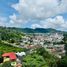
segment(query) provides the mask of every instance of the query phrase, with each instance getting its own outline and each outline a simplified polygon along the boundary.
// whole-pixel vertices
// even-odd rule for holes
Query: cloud
[[[7,25],[6,20],[7,22],[7,18],[4,17],[0,17],[0,26],[6,26]]]
[[[12,14],[14,15],[9,16],[10,20],[10,23],[22,23],[23,21],[23,20],[17,17],[16,14]]]
[[[4,17],[0,17],[0,26],[2,26],[6,27],[4,26],[9,27],[19,27],[23,25],[15,23],[14,22],[13,20],[11,20],[7,19],[9,18]],[[15,18],[14,17],[10,17],[13,18],[15,20]]]
[[[67,0],[19,0],[19,3],[15,4],[12,5],[12,7],[18,11],[22,17],[22,18],[26,20],[31,19],[44,19],[50,17],[52,17],[65,12],[67,11],[67,7],[66,9],[67,5]]]
[[[67,12],[67,0],[19,0],[19,3],[13,4],[12,3],[11,7],[18,11],[19,15],[19,17],[14,14],[11,16],[10,17],[10,22],[16,24],[22,24],[29,23],[33,21],[35,22],[32,23],[30,24],[32,24],[31,27],[34,28],[38,27],[43,28],[52,28],[62,30],[66,30],[67,29],[66,25],[67,27],[67,23],[64,19],[63,16],[58,16],[59,14],[63,14]],[[40,22],[36,22],[33,20],[39,21]],[[55,18],[52,18],[53,17]]]
[[[54,18],[49,18],[45,20],[40,21],[40,24],[32,24],[31,27],[34,28],[39,28],[37,27],[44,28],[51,28],[59,30],[63,30],[67,31],[67,21],[64,20],[63,16],[57,16]]]
[[[36,28],[41,28],[42,26],[38,24],[33,24],[32,23],[31,28],[35,29]]]

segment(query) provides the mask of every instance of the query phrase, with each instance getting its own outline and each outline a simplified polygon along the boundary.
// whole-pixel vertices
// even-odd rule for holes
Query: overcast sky
[[[33,28],[52,28],[60,30],[67,31],[67,0],[0,0],[0,26],[15,27],[19,27],[26,28],[24,27]]]

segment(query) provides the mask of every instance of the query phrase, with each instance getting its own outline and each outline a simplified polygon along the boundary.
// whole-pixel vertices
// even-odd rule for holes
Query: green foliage
[[[57,67],[67,67],[67,56],[66,56],[61,59],[59,59],[61,60],[57,62]]]
[[[50,54],[42,47],[43,48],[40,48],[36,49],[36,53],[31,54],[26,56],[23,60],[23,64],[24,66],[22,67],[56,67],[58,65],[56,64],[57,58],[56,57]]]
[[[67,33],[66,33],[62,36],[64,36],[63,40],[65,44],[67,41]]]
[[[2,64],[0,64],[0,67],[2,67]]]
[[[2,56],[3,52],[1,50],[0,53],[0,59]]]
[[[58,58],[48,52],[42,47],[38,49],[37,48],[37,53],[42,56],[43,56],[44,59],[50,67],[55,67],[56,66],[56,62],[58,59]]]
[[[65,45],[66,54],[67,56],[67,33],[65,34],[64,35],[63,41]]]
[[[24,49],[19,48],[11,46],[12,45],[2,43],[1,41],[0,44],[0,51],[3,52],[20,52],[24,50]]]
[[[8,40],[9,41],[11,39],[16,40],[14,41],[20,40],[22,36],[23,36],[25,35],[21,32],[20,32],[17,30],[13,28],[0,27],[0,40]]]
[[[67,33],[64,34],[63,42],[65,45],[66,55],[60,59],[57,63],[57,67],[67,67]]]
[[[3,67],[12,67],[10,62],[4,62],[2,66]]]
[[[35,54],[31,55],[29,55],[24,58],[23,61],[23,67],[48,67],[48,65],[46,65],[46,62],[42,56]]]
[[[11,28],[7,27],[8,28],[4,27],[0,27],[0,31],[2,32],[3,30],[7,32],[7,31],[12,32],[10,31],[14,32],[18,32],[30,33],[51,33],[55,32],[53,33],[58,32],[62,32],[54,29],[48,28],[49,29],[39,28],[34,29],[28,28],[13,28],[15,27]],[[22,33],[23,37],[25,35]]]
[[[15,41],[16,40],[13,39],[9,40],[9,43],[15,43]]]
[[[49,57],[49,53],[42,47],[37,49],[37,54],[38,54],[44,57],[44,58],[48,58]]]

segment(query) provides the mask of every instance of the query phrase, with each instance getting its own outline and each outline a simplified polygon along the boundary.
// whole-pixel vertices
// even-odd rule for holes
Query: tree
[[[23,65],[22,63],[23,67],[48,67],[48,66],[46,62],[42,56],[35,54],[31,55],[27,55],[23,60]]]
[[[16,40],[12,39],[8,42],[13,43],[15,43],[15,41]]]
[[[44,50],[46,49],[42,47],[37,49],[37,54],[38,54],[44,57],[44,58],[48,58],[50,54],[49,55],[48,51]]]
[[[0,55],[0,63],[4,62],[3,61],[3,57],[2,56],[3,52],[1,50]]]
[[[67,56],[64,57],[57,62],[57,67],[67,67]]]
[[[66,56],[67,54],[67,34],[64,34],[63,43],[64,41],[65,46]]]
[[[56,57],[50,54],[42,47],[40,48],[35,49],[36,51],[36,52],[26,56],[23,60],[23,62],[22,62],[24,66],[22,67],[56,67],[58,65],[56,64],[57,58]]]
[[[11,64],[11,62],[4,62],[2,66],[3,67],[12,67]]]

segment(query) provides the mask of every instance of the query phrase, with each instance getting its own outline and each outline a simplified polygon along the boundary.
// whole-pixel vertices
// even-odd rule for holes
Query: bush
[[[2,66],[3,67],[12,67],[10,62],[4,62]]]
[[[67,56],[66,56],[62,58],[61,57],[60,61],[57,62],[57,67],[67,67]]]

